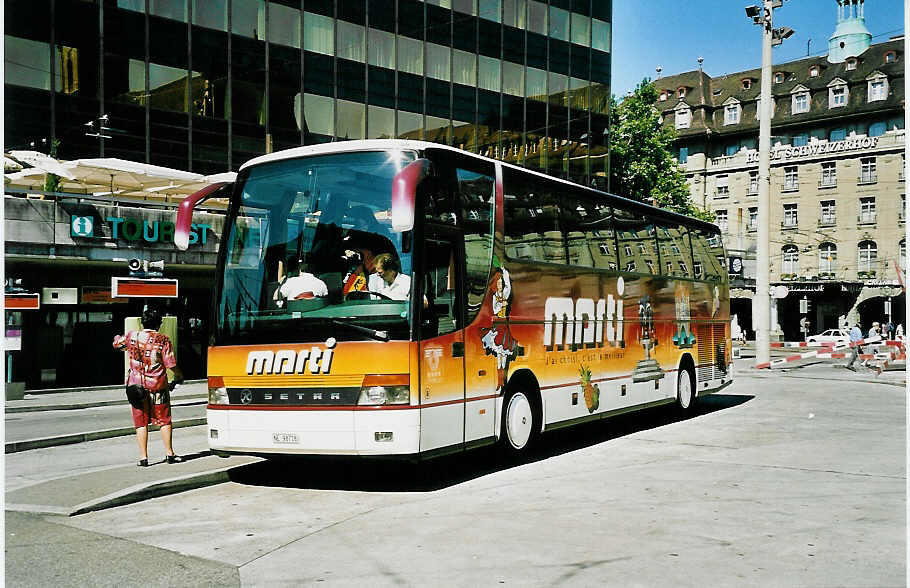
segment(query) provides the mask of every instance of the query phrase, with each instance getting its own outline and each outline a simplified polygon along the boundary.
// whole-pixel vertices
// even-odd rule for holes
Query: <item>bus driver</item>
[[[400,261],[390,253],[378,254],[374,259],[375,271],[369,278],[368,290],[373,293],[382,294],[393,300],[409,300],[411,281],[409,276],[401,273]]]

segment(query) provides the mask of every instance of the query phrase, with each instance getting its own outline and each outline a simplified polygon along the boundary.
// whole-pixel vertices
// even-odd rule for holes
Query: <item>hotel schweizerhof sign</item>
[[[875,148],[878,143],[878,137],[859,137],[831,142],[818,142],[800,146],[782,146],[772,150],[771,160],[785,160],[844,152]],[[759,159],[758,150],[748,152],[747,163],[757,163]]]

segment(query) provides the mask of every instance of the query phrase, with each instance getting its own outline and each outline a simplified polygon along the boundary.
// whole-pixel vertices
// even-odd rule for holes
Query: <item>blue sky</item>
[[[644,77],[655,78],[657,65],[662,66],[664,76],[697,69],[699,56],[704,57],[703,69],[712,77],[761,66],[761,48],[760,29],[745,16],[744,6],[762,3],[757,0],[613,0],[612,92],[619,98],[632,90]],[[836,0],[785,0],[783,7],[774,11],[774,27],[787,26],[795,30],[795,34],[773,50],[773,63],[781,63],[807,57],[807,41],[811,38],[809,50],[812,55],[827,55],[827,43],[836,26],[837,12]],[[903,33],[904,12],[903,0],[865,0],[865,24],[873,36],[873,44]]]

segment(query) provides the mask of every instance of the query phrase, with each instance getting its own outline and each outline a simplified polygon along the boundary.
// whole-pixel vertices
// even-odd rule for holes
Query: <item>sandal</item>
[[[166,460],[168,464],[178,463],[182,463],[184,460],[181,456],[174,454],[176,455],[168,455],[166,456]]]
[[[145,459],[140,459],[137,464],[138,467],[148,467],[148,460],[147,458]]]

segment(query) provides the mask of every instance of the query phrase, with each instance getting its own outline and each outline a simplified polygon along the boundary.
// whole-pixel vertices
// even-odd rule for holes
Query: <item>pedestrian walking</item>
[[[903,339],[904,333],[903,325],[902,324],[898,324],[896,328],[895,335],[896,339]]]
[[[862,351],[861,345],[855,344],[863,339],[860,327],[856,324],[854,324],[851,329],[849,335],[851,345],[851,354],[849,362],[844,366],[852,371],[856,371],[854,364]]]
[[[175,384],[183,380],[178,367],[170,339],[164,334],[157,331],[161,325],[161,316],[155,309],[146,309],[141,318],[143,329],[116,336],[113,342],[114,348],[126,350],[129,358],[129,370],[126,382],[127,396],[132,406],[132,419],[135,427],[140,456],[137,466],[148,467],[147,443],[148,439],[148,425],[159,425],[168,463],[178,463],[184,460],[173,451],[170,396],[170,388],[167,376],[167,369],[172,369]]]

